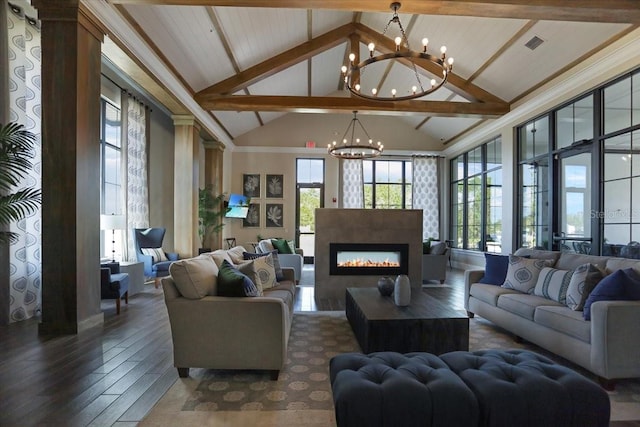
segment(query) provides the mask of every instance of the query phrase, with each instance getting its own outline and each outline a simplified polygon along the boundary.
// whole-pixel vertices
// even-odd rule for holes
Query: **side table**
[[[132,262],[124,261],[120,263],[120,269],[122,273],[129,273],[129,296],[138,293],[142,292],[144,289],[145,278],[144,275],[144,264],[141,262]]]

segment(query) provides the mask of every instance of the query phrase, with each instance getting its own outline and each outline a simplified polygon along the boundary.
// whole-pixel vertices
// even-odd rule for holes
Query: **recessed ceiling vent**
[[[535,36],[529,40],[525,45],[525,46],[531,50],[534,50],[542,44],[545,41],[540,38],[536,36]]]

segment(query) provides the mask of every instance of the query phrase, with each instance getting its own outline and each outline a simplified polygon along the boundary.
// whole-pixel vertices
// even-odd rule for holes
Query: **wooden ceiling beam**
[[[450,73],[445,87],[455,93],[470,101],[474,101],[498,103],[504,102],[503,100],[453,73]],[[362,24],[353,24],[357,34],[361,35],[363,43],[367,44],[372,41],[376,46],[376,50],[386,53],[395,51],[395,44],[393,40]],[[434,75],[441,76],[443,70],[428,60],[417,59],[415,63],[423,69]],[[400,60],[398,61],[411,68],[412,63],[407,60]]]
[[[346,41],[353,30],[353,23],[348,23],[275,56],[245,70],[233,76],[200,91],[197,95],[218,94],[232,94],[264,79],[336,46]]]
[[[401,12],[411,14],[473,16],[478,17],[587,22],[626,23],[640,23],[640,8],[638,8],[638,0],[534,0],[451,0],[447,1],[425,0],[403,0]],[[368,12],[389,12],[390,0],[108,0],[113,4],[162,5],[219,6],[276,8],[328,9]]]
[[[199,95],[195,99],[205,110],[220,111],[258,111],[281,112],[316,113],[350,113],[358,111],[364,114],[373,114],[402,116],[408,114],[427,114],[437,117],[462,117],[497,118],[509,112],[510,106],[505,103],[480,103],[437,101],[420,101],[416,100],[391,102],[385,101],[372,101],[355,97],[313,97],[291,96],[253,96],[237,95],[231,96]]]

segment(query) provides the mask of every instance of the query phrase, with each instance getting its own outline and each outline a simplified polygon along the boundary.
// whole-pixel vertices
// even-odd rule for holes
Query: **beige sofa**
[[[229,297],[217,296],[215,288],[210,286],[211,264],[205,260],[207,256],[218,260],[231,258],[228,251],[219,250],[182,262],[188,263],[186,275],[194,286],[185,289],[183,277],[179,279],[181,284],[177,284],[172,275],[161,279],[171,327],[174,357],[174,366],[178,369],[179,377],[187,377],[191,367],[214,369],[247,369],[268,370],[275,381],[286,360],[287,346],[293,315],[293,306],[296,289],[293,269],[282,268],[284,278],[275,287],[264,290],[264,296],[252,297]],[[232,250],[240,253],[245,248],[237,247]]]
[[[471,317],[476,314],[519,336],[583,367],[600,377],[605,386],[613,386],[613,379],[640,377],[640,301],[598,301],[591,306],[591,321],[584,320],[582,311],[575,311],[553,300],[492,285],[477,283],[483,276],[485,270],[467,270],[465,274],[465,307]],[[636,260],[526,249],[519,249],[514,255],[555,260],[554,269],[572,270],[585,263],[592,263],[609,273],[622,268],[633,268],[640,271],[640,261]]]

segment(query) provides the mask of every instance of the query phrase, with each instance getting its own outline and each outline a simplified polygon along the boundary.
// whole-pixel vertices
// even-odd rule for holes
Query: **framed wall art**
[[[266,174],[266,198],[283,198],[283,174]]]
[[[260,174],[243,174],[243,179],[242,183],[243,187],[243,195],[247,197],[256,198],[260,198],[260,193],[261,189],[260,182]]]
[[[265,207],[265,221],[266,227],[283,227],[283,204],[281,203],[271,204],[267,203]]]
[[[248,212],[246,216],[243,220],[243,227],[247,228],[250,227],[260,227],[260,203],[250,203],[249,206]]]

